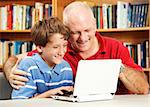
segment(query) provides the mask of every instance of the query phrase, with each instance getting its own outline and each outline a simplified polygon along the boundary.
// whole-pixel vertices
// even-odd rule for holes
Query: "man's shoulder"
[[[96,36],[98,40],[100,43],[109,44],[122,44],[124,43],[114,38],[110,37],[106,35],[106,36],[99,34],[101,33],[96,32]]]
[[[103,37],[104,40],[110,43],[115,43],[113,42],[118,43],[122,43],[122,42],[116,39],[111,37],[105,37],[107,36]]]
[[[123,42],[118,40],[114,38],[108,37],[103,37],[104,43],[107,44],[114,46],[119,45],[123,45]]]

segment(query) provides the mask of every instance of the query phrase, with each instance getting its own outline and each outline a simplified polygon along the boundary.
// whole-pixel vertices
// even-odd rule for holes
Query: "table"
[[[0,107],[150,107],[150,95],[115,95],[115,97],[111,100],[99,101],[87,102],[77,103],[62,101],[54,100],[50,98],[33,99],[19,100],[0,100]]]

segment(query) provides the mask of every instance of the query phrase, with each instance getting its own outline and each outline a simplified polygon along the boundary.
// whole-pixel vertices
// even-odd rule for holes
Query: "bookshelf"
[[[147,26],[146,27],[142,27],[124,28],[117,28],[101,29],[97,29],[97,31],[101,33],[103,36],[107,36],[115,38],[124,42],[130,42],[134,44],[136,44],[144,41],[147,40],[150,42],[150,26]],[[68,5],[70,3],[74,1],[80,1],[87,2],[89,5],[94,6],[98,6],[103,7],[101,6],[105,3],[109,4],[116,5],[118,0],[82,0],[0,0],[0,7],[10,4],[14,4],[27,5],[34,6],[35,4],[35,2],[40,2],[45,4],[47,3],[52,5],[52,15],[55,16],[60,17],[58,18],[62,19],[62,14],[64,7]],[[30,30],[28,29],[26,30],[0,30],[0,39],[4,39],[12,41],[18,40],[23,41],[31,41],[30,34]],[[150,0],[120,0],[123,1],[128,2],[132,4],[146,4],[150,4]],[[150,69],[149,68],[145,68],[145,71],[150,71]],[[0,65],[0,68],[2,68],[2,65]],[[150,25],[150,21],[149,20],[149,25]],[[150,54],[150,50],[149,48],[149,52]],[[150,11],[148,12],[150,13]],[[150,14],[149,15],[150,18]],[[149,5],[148,6],[150,7]],[[150,48],[150,45],[149,46]]]
[[[35,10],[39,8],[37,7],[36,9],[36,3],[41,3],[43,7],[43,12],[43,17],[46,17],[46,11],[46,5],[48,5],[48,9],[50,8],[52,10],[48,10],[48,14],[55,15],[54,12],[54,5],[56,1],[57,0],[0,0],[0,8],[4,7],[5,9],[6,7],[7,17],[5,17],[5,14],[2,14],[4,10],[0,9],[0,19],[4,19],[1,21],[0,20],[0,25],[1,25],[2,25],[4,20],[6,19],[7,21],[6,29],[4,29],[0,26],[0,42],[3,42],[1,43],[0,44],[0,48],[1,50],[5,50],[5,45],[2,45],[6,40],[9,44],[9,41],[15,42],[13,41],[19,41],[24,42],[31,41],[30,32],[30,28],[26,28],[26,25],[24,29],[22,29],[23,27],[20,29],[14,29],[13,27],[9,28],[8,27],[8,18],[7,20],[9,13],[10,15],[10,11],[8,11],[8,10],[10,6],[11,8],[11,20],[15,20],[13,19],[15,15],[13,14],[21,14],[17,11],[20,10],[21,10],[22,14],[21,12],[22,17],[23,15],[24,10],[26,10],[25,14],[24,19],[27,20],[27,9],[29,6],[31,13],[28,14],[31,15],[32,13],[32,18],[35,15],[35,18],[32,19],[34,19],[36,18],[36,14],[35,14],[37,10]],[[8,57],[6,58],[2,58],[6,55],[5,54],[4,52],[0,52],[0,54],[2,61],[0,61],[0,71],[2,71],[3,64]],[[38,17],[40,17],[40,10],[38,10]],[[15,16],[18,17],[17,22],[19,18],[23,20],[23,18],[19,16]],[[13,11],[15,7],[16,8],[17,8],[16,13]],[[13,22],[11,21],[12,26],[13,26]],[[20,5],[20,8],[17,7],[19,7]],[[9,7],[7,7],[8,5]],[[34,10],[34,14],[33,12]],[[32,27],[31,25],[30,27]],[[6,48],[8,48],[7,46]],[[8,53],[7,51],[6,53]]]

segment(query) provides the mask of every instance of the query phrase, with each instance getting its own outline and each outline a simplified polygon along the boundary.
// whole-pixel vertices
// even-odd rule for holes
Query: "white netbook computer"
[[[117,87],[118,78],[120,70],[121,64],[121,60],[119,59],[107,59],[103,60],[80,60],[78,64],[77,72],[75,80],[74,89],[73,95],[67,96],[56,96],[58,95],[50,96],[53,98],[59,100],[61,100],[75,102],[93,101],[100,100],[107,100],[112,99],[116,91]]]

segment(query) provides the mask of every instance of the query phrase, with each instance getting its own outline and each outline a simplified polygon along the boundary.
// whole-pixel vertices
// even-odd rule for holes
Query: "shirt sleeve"
[[[30,80],[26,82],[25,85],[26,86],[23,86],[18,90],[13,89],[11,97],[13,99],[26,99],[34,96],[37,92],[36,93],[37,89],[36,84],[35,84],[33,79],[32,76],[31,71],[30,73],[30,68],[34,67],[35,68],[37,67],[32,66],[29,64],[29,60],[25,59],[23,59],[18,66],[18,69],[22,70],[28,73],[29,75],[30,76],[25,76]]]

